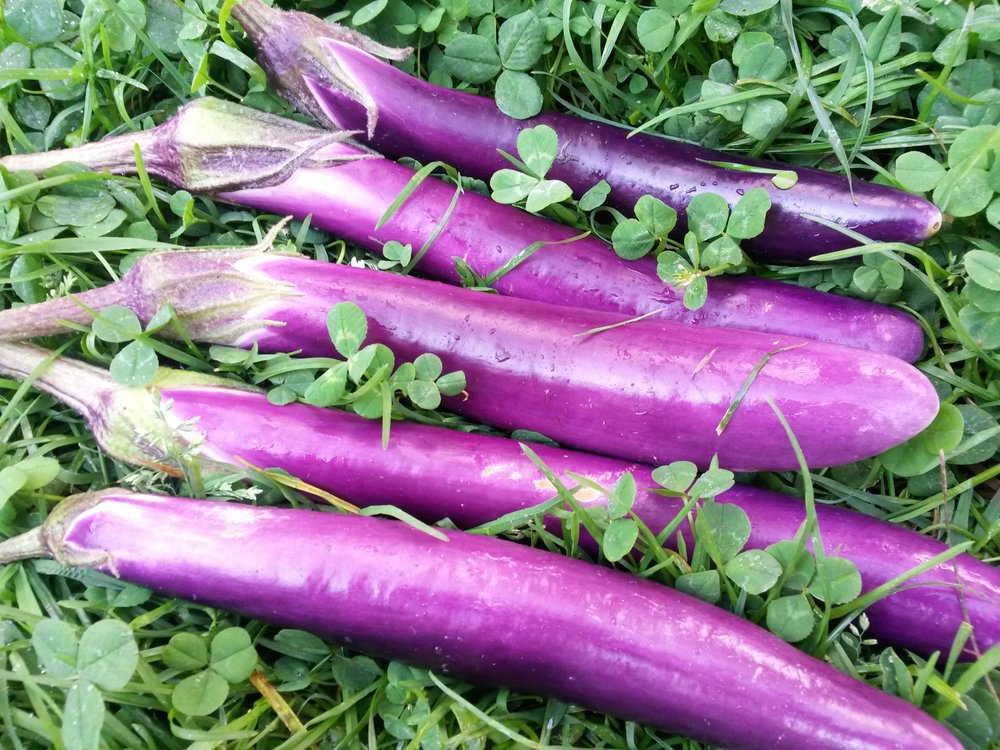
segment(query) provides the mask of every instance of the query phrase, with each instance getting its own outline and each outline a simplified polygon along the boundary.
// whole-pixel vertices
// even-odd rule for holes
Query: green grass
[[[941,234],[921,247],[881,245],[809,267],[750,266],[751,273],[903,307],[922,320],[930,345],[919,367],[933,380],[953,419],[936,437],[888,456],[811,474],[789,472],[741,476],[742,480],[901,523],[995,563],[999,558],[1000,318],[982,289],[1000,295],[988,258],[1000,256],[1000,15],[995,4],[919,2],[751,2],[762,10],[748,17],[726,14],[732,0],[658,0],[654,5],[675,20],[670,40],[649,36],[640,18],[654,3],[493,0],[303,2],[297,7],[348,23],[361,12],[361,30],[391,44],[417,46],[405,69],[434,81],[492,95],[501,70],[480,85],[464,84],[464,69],[444,52],[459,33],[491,35],[505,20],[533,7],[546,32],[520,87],[536,86],[546,106],[692,140],[728,151],[830,169],[923,192],[954,217]],[[109,577],[41,561],[0,568],[0,746],[18,749],[58,747],[159,748],[457,748],[516,747],[702,748],[697,742],[551,700],[469,685],[397,663],[381,661],[219,611],[159,597]],[[160,122],[185,101],[208,93],[288,115],[289,107],[268,91],[250,45],[218,0],[7,0],[0,52],[0,153],[73,145]],[[254,245],[281,217],[257,215],[140,178],[95,179],[85,171],[63,168],[41,179],[0,172],[0,308],[92,288],[120,276],[137,255],[160,244]],[[67,493],[124,483],[145,490],[252,500],[237,476],[203,485],[126,467],[100,452],[79,416],[26,386],[0,378],[0,538],[35,527]],[[819,624],[800,647],[950,723],[970,749],[994,746],[1000,733],[995,651],[968,667],[944,652],[931,661],[872,642],[853,600],[831,607],[809,598]],[[583,525],[606,543],[603,558],[618,558],[624,541],[638,538],[643,554],[623,555],[616,566],[672,586],[687,575],[724,568],[712,524],[703,522],[690,561],[659,548],[654,534],[628,516],[627,488],[607,488],[625,508],[616,518],[595,518],[578,508],[563,512],[564,537],[544,530],[537,511],[505,519],[481,531],[577,555],[576,534]],[[64,621],[72,641],[97,622],[124,622],[138,647],[133,669],[124,682],[99,685],[106,716],[94,735],[64,719],[82,692],[77,675],[46,670],[39,621]],[[224,674],[227,692],[221,705],[202,717],[173,707],[205,665],[185,669],[176,656],[178,633],[209,640],[230,627],[244,628],[253,643],[255,676]],[[248,371],[203,348],[157,341],[160,362],[261,380],[267,361]],[[341,260],[365,254],[322,232],[296,222],[279,240],[321,259]],[[121,346],[85,333],[67,342],[70,351],[108,365]],[[295,489],[257,475],[258,502],[309,505]],[[721,574],[722,605],[754,617],[731,578]],[[732,105],[786,112],[766,133]],[[403,404],[403,413],[470,429],[483,428]],[[778,62],[764,67],[739,56],[751,40]],[[38,482],[18,485],[11,467],[35,460]],[[942,169],[905,169],[916,151],[930,155]],[[609,236],[615,218],[597,212],[591,227]],[[588,214],[563,206],[559,216],[584,221]],[[717,469],[709,483],[727,481]]]

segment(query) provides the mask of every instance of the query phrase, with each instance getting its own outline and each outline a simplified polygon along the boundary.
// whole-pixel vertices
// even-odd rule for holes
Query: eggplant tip
[[[949,214],[943,213],[936,206],[927,225],[926,238],[934,237],[942,228],[946,224],[950,225],[953,221],[954,217]]]

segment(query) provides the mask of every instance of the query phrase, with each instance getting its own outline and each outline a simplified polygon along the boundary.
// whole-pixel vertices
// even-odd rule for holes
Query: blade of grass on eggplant
[[[86,418],[99,445],[115,458],[131,465],[152,467],[173,473],[184,468],[179,457],[196,461],[205,475],[217,470],[243,471],[247,465],[284,470],[318,488],[362,506],[391,502],[429,524],[446,517],[465,530],[550,500],[556,491],[514,440],[404,422],[393,423],[389,447],[383,450],[381,424],[346,412],[300,404],[275,406],[261,393],[220,379],[162,369],[152,387],[134,388],[118,385],[104,370],[64,357],[48,362],[52,352],[27,344],[0,342],[0,373],[20,379],[33,378],[33,385],[74,408]],[[947,653],[967,612],[974,636],[966,645],[962,658],[974,658],[1000,641],[1000,571],[965,553],[907,582],[908,586],[866,609],[871,625],[866,636],[923,653]],[[861,573],[864,594],[947,550],[946,546],[923,534],[848,510],[819,505],[816,515],[827,551],[853,561]],[[655,534],[668,526],[684,506],[679,498],[656,495],[651,466],[536,444],[532,449],[567,486],[575,485],[568,473],[586,476],[609,489],[628,471],[634,476],[638,492],[632,510]],[[794,536],[806,517],[800,500],[741,484],[718,496],[718,502],[740,506],[752,523],[749,549],[761,549]],[[584,486],[574,496],[583,506],[606,505],[607,496]],[[687,519],[665,543],[676,549],[676,534],[683,534],[689,551],[694,545]],[[595,553],[593,540],[584,529],[582,543]],[[547,522],[556,534],[560,521],[551,517]]]
[[[94,568],[166,594],[248,614],[278,625],[304,629],[365,652],[405,661],[474,683],[501,685],[612,713],[727,747],[749,750],[960,750],[961,744],[947,729],[918,708],[804,654],[764,630],[704,602],[653,582],[548,552],[487,537],[446,530],[444,540],[399,522],[305,510],[265,508],[107,490],[69,498],[54,509],[42,527],[0,544],[0,563],[40,556],[53,557],[63,565]]]
[[[654,464],[684,459],[706,468],[717,453],[721,464],[738,471],[796,469],[799,463],[767,399],[773,399],[788,419],[811,467],[838,465],[878,454],[922,431],[938,412],[938,398],[929,380],[912,366],[893,357],[835,345],[724,328],[702,328],[648,319],[631,323],[625,316],[474,292],[437,282],[251,249],[164,251],[143,256],[121,281],[71,297],[0,312],[0,339],[20,339],[60,332],[62,319],[90,322],[91,311],[126,304],[145,322],[169,303],[193,340],[277,352],[300,351],[308,357],[335,354],[327,323],[328,311],[339,302],[355,302],[368,315],[367,343],[382,343],[407,362],[426,352],[438,354],[448,371],[464,370],[469,384],[467,392],[444,400],[446,409],[503,429],[532,429],[568,446]]]
[[[678,210],[682,230],[685,206],[701,190],[722,194],[733,206],[747,189],[764,188],[771,195],[772,207],[763,233],[752,242],[752,252],[763,261],[806,262],[812,256],[857,244],[841,233],[803,217],[814,214],[880,241],[922,242],[940,229],[943,216],[937,207],[919,196],[856,179],[850,185],[845,177],[820,170],[751,160],[648,134],[629,135],[628,129],[549,111],[527,120],[517,120],[502,113],[491,99],[437,86],[408,75],[378,58],[404,59],[410,51],[379,46],[357,33],[307,14],[270,8],[258,0],[241,0],[231,11],[257,46],[258,58],[276,89],[297,107],[324,125],[368,132],[367,142],[387,156],[446,161],[469,175],[486,179],[509,164],[498,151],[516,154],[516,137],[523,128],[544,124],[551,126],[560,137],[560,153],[546,177],[566,181],[578,196],[602,178],[611,185],[610,201],[623,211],[630,211],[639,197],[652,194]],[[790,189],[780,190],[771,183],[771,174],[739,171],[708,162],[736,162],[745,166],[795,170],[799,181]]]
[[[376,224],[415,174],[412,169],[376,156],[337,133],[325,133],[295,122],[211,98],[201,98],[181,108],[175,116],[149,131],[131,133],[78,147],[45,153],[16,155],[0,159],[5,168],[39,173],[66,160],[127,175],[136,171],[134,148],[139,145],[147,171],[189,191],[210,193],[223,200],[297,218],[312,217],[313,224],[377,253],[390,238],[419,249],[433,236],[453,200],[454,187],[433,178],[426,179],[380,230]],[[456,284],[455,258],[461,258],[484,278],[536,242],[550,242],[493,284],[502,294],[568,306],[605,310],[635,316],[656,312],[658,318],[709,326],[732,327],[807,338],[890,354],[912,363],[924,349],[923,333],[914,318],[887,306],[758,278],[728,276],[710,277],[707,303],[695,312],[684,307],[681,293],[659,279],[653,258],[625,262],[596,236],[566,242],[579,234],[576,230],[467,191],[459,196],[443,228],[417,264],[419,272]]]

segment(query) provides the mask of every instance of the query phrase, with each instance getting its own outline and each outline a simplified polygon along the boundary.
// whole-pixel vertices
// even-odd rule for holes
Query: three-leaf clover
[[[493,200],[503,204],[516,204],[523,200],[528,211],[537,212],[551,205],[559,203],[572,197],[572,189],[564,181],[544,179],[555,160],[558,152],[558,137],[554,129],[546,125],[540,125],[520,131],[517,141],[518,160],[502,151],[503,155],[523,170],[501,169],[491,177],[490,184]]]
[[[230,627],[219,632],[211,639],[210,647],[205,639],[192,633],[180,633],[172,637],[163,653],[163,661],[167,666],[180,672],[199,670],[180,681],[174,688],[171,699],[175,709],[189,716],[203,716],[214,712],[225,702],[230,690],[230,685],[242,682],[249,678],[256,666],[257,654],[247,630],[237,627]]]

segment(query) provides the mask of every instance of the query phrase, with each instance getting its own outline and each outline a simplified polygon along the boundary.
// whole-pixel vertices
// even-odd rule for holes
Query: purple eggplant
[[[466,372],[468,392],[445,400],[446,409],[503,429],[532,429],[572,447],[654,464],[683,459],[707,467],[715,455],[730,470],[795,469],[799,463],[767,399],[773,399],[788,419],[811,467],[836,465],[875,455],[917,434],[934,419],[939,401],[930,381],[912,366],[889,356],[834,345],[723,328],[702,329],[672,322],[630,321],[619,314],[555,306],[527,300],[477,293],[436,282],[250,249],[174,251],[144,255],[121,281],[80,295],[0,312],[0,338],[21,339],[60,331],[60,319],[88,322],[92,311],[123,303],[148,322],[164,305],[172,305],[192,339],[204,342],[321,356],[334,352],[326,324],[329,309],[344,300],[357,303],[369,318],[367,343],[384,343],[401,359],[412,360],[426,351],[440,355],[446,369]]]
[[[451,204],[455,188],[433,178],[425,180],[382,229],[375,229],[381,217],[415,174],[411,169],[378,157],[344,139],[344,133],[325,133],[296,122],[206,97],[190,103],[158,127],[60,151],[6,157],[0,161],[7,169],[39,172],[67,160],[118,173],[135,173],[134,146],[140,146],[147,170],[187,190],[210,192],[225,201],[301,218],[311,215],[313,224],[377,253],[390,238],[419,249],[430,239]],[[499,293],[561,305],[617,312],[630,316],[656,312],[660,319],[711,326],[740,328],[807,338],[888,353],[912,363],[923,352],[923,334],[915,319],[893,308],[768,280],[745,277],[712,277],[706,305],[694,312],[684,307],[681,294],[658,278],[654,259],[629,262],[618,258],[602,240],[590,236],[568,242],[577,231],[474,193],[461,194],[445,225],[416,267],[421,273],[456,284],[455,258],[461,258],[484,278],[536,242],[550,243],[494,283]]]
[[[804,654],[758,627],[698,600],[652,582],[529,547],[460,532],[443,532],[444,540],[398,522],[304,510],[262,508],[109,490],[68,498],[53,511],[42,527],[0,544],[0,562],[49,555],[64,565],[94,568],[165,594],[247,614],[278,625],[304,629],[359,650],[428,667],[464,680],[539,693],[732,748],[810,750],[961,750],[957,739],[924,712]]]
[[[428,523],[448,518],[461,528],[471,528],[550,500],[556,492],[514,440],[404,422],[393,424],[389,448],[382,450],[380,424],[349,413],[301,404],[275,406],[257,391],[236,388],[228,381],[162,369],[153,388],[130,388],[116,384],[104,370],[62,357],[39,370],[51,353],[31,345],[0,343],[0,373],[19,378],[34,376],[33,384],[85,415],[100,446],[125,463],[176,472],[182,468],[169,457],[182,455],[196,457],[204,472],[244,470],[246,463],[263,468],[280,468],[314,486],[364,507],[390,501]],[[965,616],[956,582],[964,587],[964,603],[980,652],[1000,642],[1000,572],[965,553],[907,582],[916,585],[899,591],[865,610],[871,622],[870,634],[889,644],[924,652],[947,652]],[[828,552],[853,560],[860,572],[865,593],[946,551],[945,545],[913,531],[848,510],[818,506],[818,523]],[[666,527],[684,507],[680,499],[658,495],[650,466],[538,445],[532,449],[569,487],[574,484],[568,473],[586,476],[608,488],[631,471],[639,491],[632,511],[656,534]],[[719,502],[737,505],[748,514],[752,527],[748,548],[762,549],[793,536],[806,518],[801,500],[739,484],[718,497]],[[581,505],[606,504],[606,495],[582,486],[575,495]],[[693,541],[687,520],[677,528],[691,550]],[[593,540],[584,533],[583,543],[594,552]],[[153,440],[137,441],[135,435],[154,436]],[[676,547],[676,533],[666,543]],[[975,658],[970,648],[962,656]]]
[[[326,126],[367,132],[367,143],[387,156],[446,161],[466,174],[485,179],[509,164],[499,152],[516,153],[516,138],[521,129],[541,124],[551,126],[560,137],[560,152],[547,176],[565,181],[579,196],[602,178],[611,184],[610,202],[627,212],[643,194],[654,195],[678,210],[683,228],[683,212],[693,196],[704,190],[722,194],[733,206],[747,189],[762,188],[769,192],[773,204],[763,233],[749,245],[756,257],[766,261],[806,262],[811,256],[856,245],[843,234],[802,216],[815,215],[881,241],[922,242],[940,229],[943,216],[936,206],[922,198],[889,187],[853,180],[853,190],[845,177],[815,169],[760,162],[646,134],[630,137],[627,129],[549,111],[528,120],[517,120],[502,113],[492,100],[423,82],[380,60],[378,56],[399,59],[408,53],[361,41],[360,35],[305,13],[270,8],[258,0],[241,0],[231,11],[255,43],[259,59],[275,88],[298,108]],[[774,187],[768,173],[745,172],[711,164],[718,161],[735,162],[745,166],[795,170],[799,181],[787,191]]]

